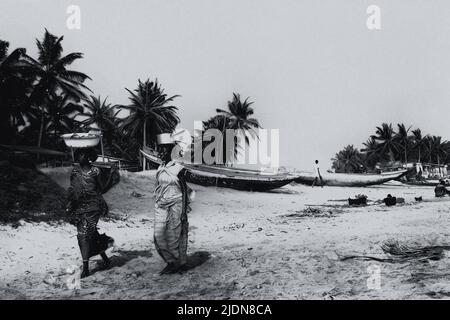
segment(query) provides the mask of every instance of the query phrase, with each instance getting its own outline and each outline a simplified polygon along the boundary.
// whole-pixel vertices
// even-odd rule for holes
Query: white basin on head
[[[100,141],[100,135],[91,133],[68,133],[70,134],[65,134],[61,136],[64,140],[65,144],[69,147],[76,148],[81,148],[94,147],[98,145]]]

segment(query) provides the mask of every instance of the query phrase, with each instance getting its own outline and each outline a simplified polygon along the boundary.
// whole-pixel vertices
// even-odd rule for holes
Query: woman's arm
[[[181,169],[177,176],[180,181],[181,188],[183,193],[183,197],[185,193],[187,196],[187,191],[186,176],[187,171],[184,167],[183,169]]]
[[[106,181],[107,182],[103,182],[101,178],[101,173],[99,167],[98,169],[99,173],[96,177],[96,178],[99,188],[103,194],[105,192],[107,187],[110,185],[112,177],[115,172],[115,165],[113,165],[110,170],[109,173],[108,177]]]
[[[181,190],[182,191],[183,207],[184,212],[187,213],[188,209],[189,200],[188,197],[188,187],[186,181],[186,175],[187,171],[184,167],[183,169],[181,169],[177,176],[180,182]]]
[[[79,194],[77,176],[77,171],[73,170],[70,177],[70,186],[68,190],[66,202],[66,212],[70,214],[72,214],[78,205]]]

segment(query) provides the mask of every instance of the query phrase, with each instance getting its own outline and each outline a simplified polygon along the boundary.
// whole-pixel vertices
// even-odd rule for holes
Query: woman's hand
[[[108,187],[110,186],[113,176],[118,170],[118,168],[116,164],[112,164],[109,170],[108,177],[105,182],[101,180],[101,175],[100,173],[97,177],[97,181],[99,185],[101,192],[104,193],[106,192]]]

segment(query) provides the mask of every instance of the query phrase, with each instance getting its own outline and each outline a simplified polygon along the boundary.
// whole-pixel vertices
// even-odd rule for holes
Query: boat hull
[[[403,183],[407,185],[418,186],[430,186],[435,187],[438,183],[439,185],[439,180],[427,180],[423,181],[400,181]]]
[[[382,184],[386,182],[400,178],[408,172],[407,170],[400,171],[389,173],[371,175],[369,174],[355,174],[333,173],[328,173],[321,175],[325,186],[330,186],[355,187],[362,187]],[[311,173],[301,173],[295,180],[296,184],[297,183],[303,184],[311,186],[314,180],[315,176]]]
[[[217,168],[200,165],[198,166],[185,164],[184,166],[187,170],[186,178],[188,182],[205,186],[212,186],[230,188],[248,191],[267,191],[281,187],[294,181],[295,177],[291,176],[270,174],[265,175],[254,172],[241,170],[235,170],[228,168]]]
[[[187,169],[186,178],[187,182],[204,186],[212,186],[230,188],[238,190],[251,191],[267,191],[282,187],[294,181],[295,177],[293,176],[266,173],[262,173],[250,170],[243,170],[231,168],[226,168],[203,165],[183,164],[183,166]],[[158,166],[161,162],[156,156],[145,152],[141,150],[142,155],[149,161]]]

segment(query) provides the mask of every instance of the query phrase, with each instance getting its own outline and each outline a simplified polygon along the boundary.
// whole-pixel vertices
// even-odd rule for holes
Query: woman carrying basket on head
[[[108,207],[102,195],[106,188],[110,183],[112,177],[115,171],[111,170],[107,181],[102,182],[99,168],[91,165],[97,158],[97,154],[93,148],[81,148],[74,151],[75,159],[78,163],[73,168],[70,179],[70,186],[68,194],[68,204],[66,210],[70,216],[70,222],[77,226],[77,237],[80,250],[83,261],[83,270],[81,274],[81,279],[89,275],[89,258],[96,255],[101,255],[105,267],[109,265],[110,261],[104,251],[113,244],[114,240],[104,234],[98,234],[97,225],[99,218],[108,214]]]
[[[161,272],[161,274],[170,274],[180,272],[187,269],[188,218],[186,214],[190,211],[189,204],[189,196],[190,190],[186,183],[185,178],[186,170],[178,163],[172,160],[171,154],[175,144],[170,134],[161,134],[157,136],[158,150],[162,163],[159,167],[156,175],[155,204],[154,241],[156,249],[167,265]]]

